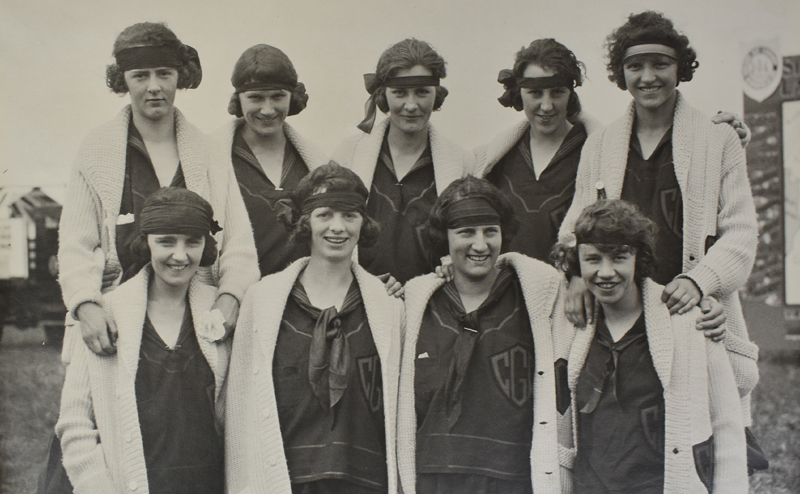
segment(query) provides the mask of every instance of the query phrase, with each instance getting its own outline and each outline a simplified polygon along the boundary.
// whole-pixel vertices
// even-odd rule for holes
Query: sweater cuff
[[[559,463],[561,466],[571,470],[573,469],[576,456],[576,450],[573,448],[568,448],[563,446],[559,444],[558,447]]]
[[[102,294],[98,291],[90,289],[84,289],[74,294],[70,299],[67,305],[68,313],[74,320],[78,321],[77,310],[80,305],[87,302],[92,302],[102,307]]]
[[[703,296],[720,296],[721,282],[717,274],[710,268],[702,264],[699,264],[688,272],[678,276],[691,279],[698,287],[701,291]]]
[[[227,283],[225,284],[220,284],[220,285],[217,291],[217,297],[223,294],[228,294],[234,297],[241,307],[245,292],[245,291],[238,287],[233,284]]]
[[[85,494],[108,493],[113,493],[117,491],[106,470],[103,470],[91,475],[81,476],[78,482],[73,484],[73,490],[75,494]],[[70,478],[71,483],[77,479]]]

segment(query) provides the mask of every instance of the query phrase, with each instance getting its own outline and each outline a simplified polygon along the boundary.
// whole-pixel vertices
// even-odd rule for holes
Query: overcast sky
[[[679,86],[693,106],[711,114],[722,108],[742,113],[741,66],[742,44],[756,39],[780,37],[783,55],[800,55],[800,3],[796,0],[675,0],[668,2],[621,0],[614,1],[474,0],[306,0],[214,2],[206,1],[0,0],[0,184],[64,186],[81,140],[92,129],[111,119],[129,100],[111,93],[105,84],[105,66],[112,62],[111,47],[120,30],[138,21],[165,21],[183,42],[198,49],[203,68],[203,82],[198,89],[179,92],[175,103],[203,132],[212,132],[231,118],[227,113],[232,66],[243,50],[257,43],[268,43],[280,48],[291,58],[310,96],[308,108],[287,120],[330,155],[340,140],[355,132],[367,97],[361,74],[373,71],[383,49],[404,38],[413,37],[430,42],[447,61],[448,76],[442,83],[451,91],[441,111],[433,115],[432,122],[458,143],[470,149],[525,117],[496,103],[503,89],[496,81],[498,70],[511,67],[515,52],[538,37],[554,37],[570,48],[588,67],[588,80],[578,91],[585,109],[606,124],[621,114],[630,97],[607,80],[602,47],[605,36],[624,22],[628,14],[648,9],[663,11],[688,37],[698,53],[700,66],[693,81]]]

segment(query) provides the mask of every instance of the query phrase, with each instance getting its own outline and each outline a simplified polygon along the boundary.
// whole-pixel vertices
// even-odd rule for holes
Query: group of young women
[[[758,230],[742,147],[748,129],[735,120],[718,125],[690,107],[675,86],[691,79],[698,62],[688,42],[661,13],[634,14],[608,38],[610,79],[634,97],[625,117],[602,131],[582,114],[575,88],[581,85],[584,68],[569,49],[552,39],[536,40],[517,54],[513,69],[500,72],[501,104],[526,113],[524,120],[472,154],[443,137],[428,120],[447,97],[445,60],[427,43],[411,38],[389,47],[365,82],[369,97],[359,134],[342,142],[330,161],[284,120],[304,109],[309,98],[289,58],[275,46],[257,45],[246,50],[234,66],[229,113],[238,117],[208,139],[188,123],[173,105],[176,89],[198,87],[202,73],[198,55],[163,24],[137,23],[119,34],[107,72],[111,90],[130,94],[131,105],[85,140],[74,169],[60,225],[60,281],[69,312],[63,359],[68,364],[57,430],[67,474],[74,492],[227,493],[500,493],[747,492],[745,429],[750,423],[749,395],[758,380],[757,349],[748,339],[736,292],[750,273]],[[375,124],[377,108],[389,117]]]

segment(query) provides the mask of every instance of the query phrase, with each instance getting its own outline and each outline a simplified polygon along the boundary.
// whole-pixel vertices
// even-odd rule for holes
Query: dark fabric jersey
[[[125,176],[119,214],[122,215],[133,214],[133,222],[116,225],[116,245],[117,253],[123,272],[122,282],[135,276],[139,271],[149,260],[144,262],[137,262],[130,250],[130,245],[139,236],[139,215],[147,197],[161,188],[161,186],[141,135],[131,119],[128,128],[128,140],[126,154]],[[169,186],[185,188],[186,184],[180,163]]]
[[[493,168],[485,178],[501,190],[511,202],[520,223],[520,230],[511,242],[508,250],[521,253],[548,263],[550,250],[557,241],[559,228],[574,198],[576,176],[582,148],[587,136],[584,126],[578,122],[565,137],[560,147],[538,179],[535,175],[531,157],[530,132],[526,132],[517,143]]]
[[[175,348],[169,350],[147,317],[144,324],[135,388],[145,461],[150,492],[154,494],[222,494],[224,490],[224,471],[223,440],[216,432],[214,408],[215,377],[198,344],[188,303]]]
[[[381,225],[380,235],[376,245],[370,248],[359,248],[359,263],[368,271],[377,276],[389,273],[402,283],[422,274],[432,271],[422,240],[421,231],[437,198],[432,157],[430,146],[424,151],[412,168],[401,181],[397,180],[387,138],[384,139],[375,170],[367,207],[367,214]]]
[[[341,312],[339,329],[346,335],[350,356],[347,385],[339,401],[330,409],[322,405],[311,387],[309,376],[309,360],[313,331],[317,321],[301,305],[310,304],[300,282],[296,283],[288,300],[282,319],[273,359],[273,372],[280,426],[292,484],[320,484],[297,492],[329,492],[322,488],[332,480],[344,480],[349,487],[345,492],[359,492],[366,488],[386,492],[388,484],[385,445],[385,430],[381,366],[358,286],[354,279],[346,298],[357,297],[355,310]]]
[[[650,277],[659,284],[666,285],[682,272],[683,244],[683,204],[681,190],[675,172],[672,151],[672,128],[662,138],[656,148],[648,159],[643,158],[640,142],[635,131],[631,135],[629,152],[621,195],[621,199],[634,203],[658,226],[658,232],[655,252],[658,260],[658,270]]]
[[[473,486],[468,492],[482,492],[479,486],[484,486],[486,492],[530,492],[531,481],[530,458],[533,419],[532,392],[534,365],[534,344],[528,316],[519,282],[513,270],[505,267],[498,276],[488,298],[476,311],[466,314],[453,282],[449,283],[433,294],[424,313],[416,348],[415,373],[415,397],[417,421],[417,456],[418,492],[428,492],[428,488],[438,492],[456,491],[463,485]],[[458,384],[458,363],[465,351],[470,353],[462,388]]]
[[[272,183],[263,170],[254,154],[242,136],[244,126],[239,126],[234,135],[232,150],[232,162],[237,181],[245,204],[253,231],[258,258],[260,271],[262,277],[282,270],[295,260],[310,254],[308,245],[289,245],[289,231],[276,216],[275,204],[278,200],[290,197],[299,182],[309,171],[307,166],[291,142],[287,138],[284,154],[280,183],[277,187]]]
[[[598,318],[597,328],[576,388],[578,434],[577,438],[578,450],[574,472],[576,493],[663,493],[664,473],[664,435],[665,425],[663,388],[654,367],[648,344],[643,313],[620,341],[614,342],[601,314]]]

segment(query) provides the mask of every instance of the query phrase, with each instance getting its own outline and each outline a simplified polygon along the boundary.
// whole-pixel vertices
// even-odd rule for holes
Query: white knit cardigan
[[[144,323],[147,309],[148,285],[153,269],[148,265],[133,278],[124,283],[116,290],[103,296],[103,308],[115,322],[118,328],[117,353],[111,356],[100,356],[93,354],[85,344],[72,346],[71,363],[67,368],[62,395],[61,409],[56,431],[61,440],[64,465],[76,494],[117,493],[145,493],[149,491],[135,391],[135,385]],[[213,342],[198,332],[197,337],[200,348],[215,376],[216,420],[222,426],[224,405],[221,394],[227,371],[230,352],[230,342]],[[216,299],[216,289],[204,284],[195,276],[189,286],[189,305],[196,325],[201,319],[201,315],[212,307]]]
[[[346,139],[339,145],[333,155],[333,161],[352,170],[362,179],[368,190],[370,191],[384,137],[389,127],[390,119],[386,118],[377,124],[369,135],[361,132]],[[466,175],[474,166],[474,155],[443,136],[429,122],[428,132],[432,155],[437,196],[452,182]]]
[[[557,359],[567,359],[575,328],[564,317],[563,299],[564,279],[552,266],[518,253],[509,253],[499,256],[498,265],[506,265],[515,271],[521,285],[533,337],[536,368],[532,402],[534,423],[530,459],[533,491],[537,494],[571,492],[571,470],[575,459],[572,447],[571,412],[561,416],[556,409],[556,390],[554,364]],[[400,376],[400,394],[398,406],[398,463],[402,488],[405,494],[414,494],[416,490],[416,444],[417,422],[415,403],[415,351],[424,312],[432,295],[444,284],[444,280],[431,273],[409,281],[405,288],[405,301],[407,322],[404,338],[404,348]]]
[[[80,304],[89,301],[101,303],[101,285],[104,266],[119,267],[115,237],[125,175],[125,165],[129,124],[131,117],[131,109],[129,104],[110,122],[92,132],[84,141],[74,165],[59,226],[59,278],[65,303],[71,316]],[[211,267],[199,269],[198,276],[205,283],[219,287],[218,293],[228,293],[241,301],[247,288],[258,279],[258,262],[252,233],[243,201],[231,168],[210,163],[206,136],[187,121],[176,107],[175,120],[177,147],[187,189],[197,193],[210,202],[214,210],[214,217],[223,229],[214,236],[219,248],[219,257]],[[73,340],[79,340],[77,326],[68,324],[65,339],[63,358],[67,362]]]
[[[683,275],[693,280],[704,294],[716,297],[724,306],[728,330],[724,341],[730,357],[742,401],[742,409],[745,425],[750,425],[750,393],[758,381],[758,347],[750,342],[737,291],[746,281],[754,263],[758,230],[755,209],[747,174],[745,154],[738,137],[729,125],[714,125],[707,116],[690,107],[679,91],[675,107],[672,141],[675,172],[682,192],[684,217],[683,234]],[[574,228],[577,218],[583,209],[596,201],[598,184],[603,186],[609,199],[619,198],[621,194],[635,112],[633,101],[624,116],[606,128],[590,135],[584,146],[578,171],[575,197],[558,233],[560,242],[574,243]],[[705,252],[705,243],[708,236],[717,236],[717,242]]]
[[[246,123],[243,117],[232,120],[212,134],[211,158],[213,163],[218,164],[224,164],[232,170],[233,166],[231,157],[234,136],[237,129]],[[283,130],[286,137],[296,149],[310,171],[328,162],[327,158],[317,146],[302,136],[292,127],[284,121]],[[277,187],[281,184],[275,184]]]
[[[664,389],[665,407],[665,494],[709,493],[697,475],[692,446],[707,440],[714,433],[714,460],[713,494],[746,494],[749,488],[747,472],[744,426],[738,407],[739,400],[734,375],[723,344],[712,341],[694,328],[701,309],[696,308],[686,314],[670,316],[668,308],[661,301],[662,286],[647,278],[642,285],[642,295],[648,344],[656,372]],[[573,398],[572,410],[576,410],[575,393],[576,385],[596,331],[596,324],[576,333],[568,364],[569,383]]]
[[[479,146],[474,151],[476,157],[474,169],[470,173],[478,178],[484,178],[491,172],[494,167],[517,143],[530,128],[530,122],[526,119],[519,122],[512,127],[506,129],[499,134],[488,144]]]
[[[265,277],[248,290],[240,314],[234,339],[227,390],[226,427],[226,484],[228,494],[291,494],[291,483],[282,440],[272,373],[275,348],[284,309],[294,283],[308,263],[309,258],[302,258],[280,272]],[[401,350],[402,303],[388,296],[382,282],[354,263],[352,269],[360,290],[373,338],[381,361],[385,420],[386,448],[389,493],[397,493],[396,438],[397,392]]]

